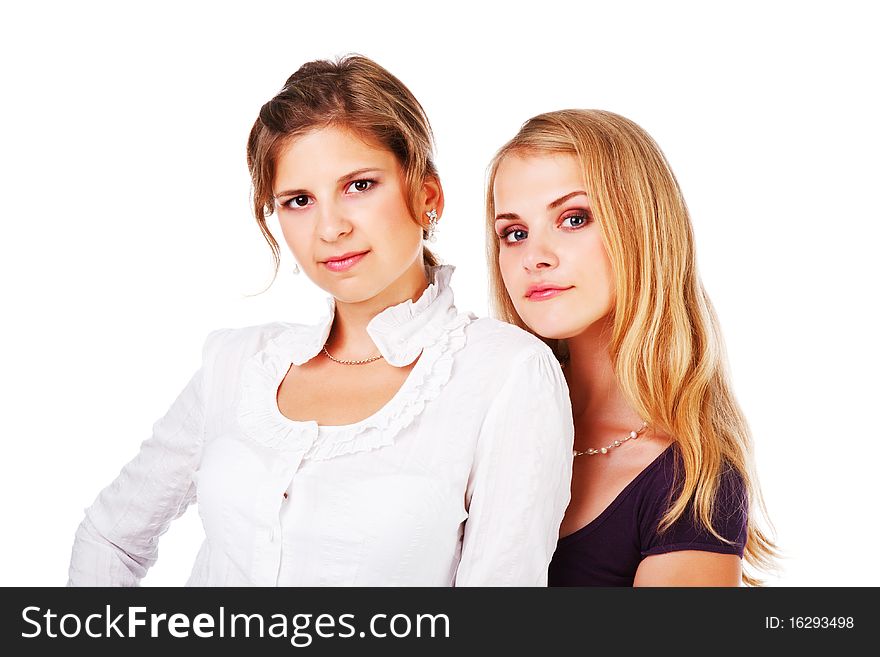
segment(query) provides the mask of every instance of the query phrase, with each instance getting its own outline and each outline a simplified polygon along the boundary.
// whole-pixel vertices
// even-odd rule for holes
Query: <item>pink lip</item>
[[[325,261],[323,263],[328,269],[334,272],[342,272],[350,269],[360,261],[370,251],[364,251],[362,252],[352,252],[341,255]]]
[[[540,301],[554,297],[568,290],[574,286],[564,287],[548,286],[544,285],[542,286],[534,286],[529,288],[525,296],[528,300],[535,301]]]

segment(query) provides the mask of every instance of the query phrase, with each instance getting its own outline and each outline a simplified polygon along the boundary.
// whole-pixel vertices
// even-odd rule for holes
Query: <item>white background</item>
[[[310,59],[358,52],[373,58],[403,80],[424,105],[435,130],[447,203],[436,250],[458,268],[454,280],[459,307],[487,313],[482,215],[485,166],[495,150],[535,113],[569,107],[603,108],[626,115],[645,127],[666,151],[693,214],[701,272],[725,330],[735,389],[753,427],[764,494],[786,558],[775,585],[880,585],[877,509],[877,298],[878,179],[877,24],[867,3],[752,2],[718,3],[498,2],[439,3],[335,2],[163,3],[23,3],[5,11],[0,32],[2,232],[2,452],[0,488],[5,524],[0,549],[0,585],[65,584],[70,547],[83,510],[128,460],[198,365],[202,341],[210,329],[279,320],[312,322],[322,310],[323,293],[291,274],[289,257],[271,291],[254,297],[272,277],[268,252],[251,217],[244,142],[258,111],[299,65]],[[143,584],[183,584],[202,538],[198,514],[192,508],[162,539],[160,560]]]

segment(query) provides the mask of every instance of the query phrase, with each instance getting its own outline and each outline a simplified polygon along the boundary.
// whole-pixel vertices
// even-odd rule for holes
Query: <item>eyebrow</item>
[[[552,210],[558,207],[574,197],[581,195],[588,196],[586,192],[582,190],[576,190],[565,195],[551,202],[547,206],[547,210]],[[521,218],[515,213],[503,213],[496,215],[495,220],[496,221],[508,219],[517,220]]]
[[[377,167],[366,167],[352,171],[338,178],[336,183],[341,184],[351,179],[369,172],[381,172],[383,169]],[[278,199],[287,196],[296,196],[304,193],[308,190],[300,189],[290,189],[274,194],[274,198]]]

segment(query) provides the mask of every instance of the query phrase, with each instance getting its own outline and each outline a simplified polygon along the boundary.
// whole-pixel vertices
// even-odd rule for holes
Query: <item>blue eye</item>
[[[561,225],[568,228],[579,228],[587,224],[589,220],[588,214],[573,214],[563,218]],[[566,222],[570,222],[567,225]]]
[[[515,243],[523,240],[527,238],[528,234],[526,230],[519,228],[506,231],[501,237],[505,242],[511,243]]]
[[[375,185],[375,181],[366,179],[358,180],[351,182],[346,190],[346,193],[355,193],[368,191],[370,189]]]

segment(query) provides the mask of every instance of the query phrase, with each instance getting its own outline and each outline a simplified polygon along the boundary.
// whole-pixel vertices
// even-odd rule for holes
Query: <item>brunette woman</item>
[[[570,490],[572,427],[566,383],[552,351],[531,334],[496,320],[480,319],[455,307],[450,282],[453,267],[440,264],[426,246],[444,212],[443,190],[433,161],[431,129],[422,107],[399,80],[369,59],[353,55],[336,62],[317,61],[304,64],[260,111],[247,145],[256,220],[278,261],[279,247],[265,222],[276,211],[284,239],[304,274],[330,295],[328,317],[317,325],[281,322],[213,333],[204,345],[203,364],[133,460],[89,508],[76,536],[70,570],[71,585],[136,585],[156,559],[158,538],[189,504],[197,501],[206,536],[188,583],[192,585],[439,585],[543,585]]]

